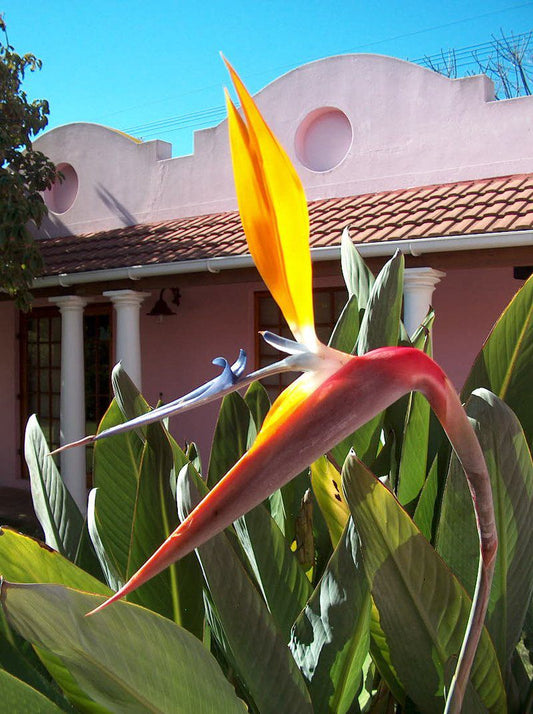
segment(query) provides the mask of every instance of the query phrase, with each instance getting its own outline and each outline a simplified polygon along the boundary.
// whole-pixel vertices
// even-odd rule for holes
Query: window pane
[[[277,305],[272,298],[266,297],[261,299],[260,304],[259,322],[265,327],[278,325],[280,321],[280,311]]]
[[[347,294],[345,288],[329,288],[325,289],[317,289],[313,294],[317,335],[322,342],[327,343],[336,322],[347,299]],[[257,294],[256,299],[256,307],[257,323],[256,327],[258,331],[269,329],[284,337],[294,339],[282,316],[280,311],[272,297],[265,294]],[[258,350],[256,357],[256,365],[261,368],[283,357],[283,355],[268,345],[262,340],[257,340]],[[264,383],[271,399],[279,394],[282,389],[297,377],[297,373],[285,373],[268,379],[268,381]]]
[[[331,293],[322,291],[315,294],[314,298],[315,316],[315,324],[331,324]]]
[[[61,317],[52,317],[50,321],[51,323],[51,337],[52,341],[56,342],[60,342],[61,338]]]

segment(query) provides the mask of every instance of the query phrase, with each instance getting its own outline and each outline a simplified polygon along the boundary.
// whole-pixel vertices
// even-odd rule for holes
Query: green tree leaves
[[[0,286],[14,298],[18,307],[28,310],[31,300],[30,287],[33,279],[42,267],[42,260],[37,246],[28,229],[28,222],[38,226],[48,211],[40,193],[51,186],[58,177],[55,166],[42,153],[32,149],[32,138],[47,126],[49,109],[47,100],[36,100],[30,103],[21,86],[26,72],[34,72],[41,68],[41,62],[31,54],[19,56],[8,42],[4,20],[0,17],[0,31],[4,36],[4,41],[0,40],[0,140],[0,212],[2,216],[0,227]]]

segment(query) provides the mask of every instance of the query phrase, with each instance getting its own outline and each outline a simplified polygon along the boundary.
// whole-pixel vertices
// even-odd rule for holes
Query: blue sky
[[[89,121],[109,125],[148,138],[159,138],[172,142],[175,156],[191,150],[193,129],[219,122],[227,76],[218,53],[223,51],[240,73],[253,93],[281,74],[301,64],[330,55],[352,52],[371,52],[415,60],[452,48],[462,48],[487,42],[502,29],[517,34],[533,29],[533,2],[482,0],[435,2],[382,0],[378,8],[376,3],[342,0],[248,0],[219,1],[137,0],[48,1],[4,0],[2,12],[7,24],[10,42],[19,53],[32,52],[43,60],[43,69],[24,84],[30,98],[48,98],[51,108],[50,127],[76,121]],[[148,126],[166,120],[171,122]]]

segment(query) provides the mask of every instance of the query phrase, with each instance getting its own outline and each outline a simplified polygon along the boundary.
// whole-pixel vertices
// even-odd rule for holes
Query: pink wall
[[[346,54],[308,63],[276,79],[256,95],[258,106],[294,162],[309,200],[530,172],[533,136],[530,131],[533,96],[494,102],[494,86],[486,76],[451,79],[414,64],[389,57],[366,54]],[[92,232],[122,226],[232,210],[236,208],[226,122],[195,133],[194,155],[171,158],[171,145],[161,141],[137,142],[125,135],[102,126],[80,123],[57,127],[38,138],[35,145],[57,164],[68,164],[75,180],[70,188],[68,178],[59,189],[75,201],[51,201],[52,213],[41,229],[40,235],[61,235]]]
[[[166,402],[180,396],[217,375],[220,370],[210,363],[213,358],[221,355],[233,363],[241,347],[247,351],[250,369],[254,367],[254,329],[253,295],[254,289],[261,289],[260,285],[246,284],[187,287],[181,289],[181,302],[175,317],[165,317],[161,323],[145,314],[154,302],[157,293],[145,301],[141,321],[143,373],[143,392],[150,403],[155,405],[161,391]],[[171,419],[171,431],[181,445],[186,441],[195,441],[199,444],[206,467],[211,441],[211,437],[219,407],[218,402],[192,411],[181,417]]]
[[[0,363],[3,367],[0,371],[0,392],[2,396],[2,408],[0,412],[0,451],[1,455],[0,466],[0,483],[3,485],[23,487],[26,483],[20,480],[20,464],[17,452],[20,446],[19,431],[19,402],[17,398],[19,391],[18,375],[19,369],[18,342],[15,337],[18,331],[17,313],[12,303],[1,302],[0,307]]]
[[[143,391],[150,403],[155,404],[161,391],[165,402],[176,398],[216,375],[219,370],[210,364],[212,358],[222,355],[233,362],[240,346],[247,350],[250,368],[254,367],[254,291],[265,289],[259,282],[239,284],[182,288],[182,300],[175,317],[164,318],[161,323],[145,314],[158,296],[158,291],[145,301],[141,317],[143,373]],[[475,358],[495,321],[523,282],[514,280],[511,267],[479,270],[450,269],[434,293],[434,305],[437,315],[434,331],[434,350],[436,359],[450,376],[457,388],[461,387]],[[171,431],[180,444],[193,440],[198,443],[206,467],[214,427],[219,406],[218,401],[171,420]],[[316,286],[342,286],[341,278],[327,277],[316,280]]]
[[[434,330],[434,352],[435,358],[448,374],[457,388],[461,388],[472,364],[488,335],[493,325],[518,289],[523,285],[523,281],[514,280],[512,267],[478,269],[458,269],[448,270],[445,278],[436,288],[433,301],[436,314]]]

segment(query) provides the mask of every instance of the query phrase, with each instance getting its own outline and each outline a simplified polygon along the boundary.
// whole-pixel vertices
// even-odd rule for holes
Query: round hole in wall
[[[77,174],[73,166],[67,163],[59,163],[56,168],[62,175],[62,180],[57,180],[50,189],[46,190],[43,194],[44,201],[49,209],[56,214],[61,214],[66,212],[73,204],[77,196],[79,183]]]
[[[341,163],[349,151],[353,137],[352,126],[346,114],[337,108],[329,106],[314,110],[307,115],[300,125],[296,133],[295,142],[296,154],[303,165],[312,171],[323,172],[333,169]]]

